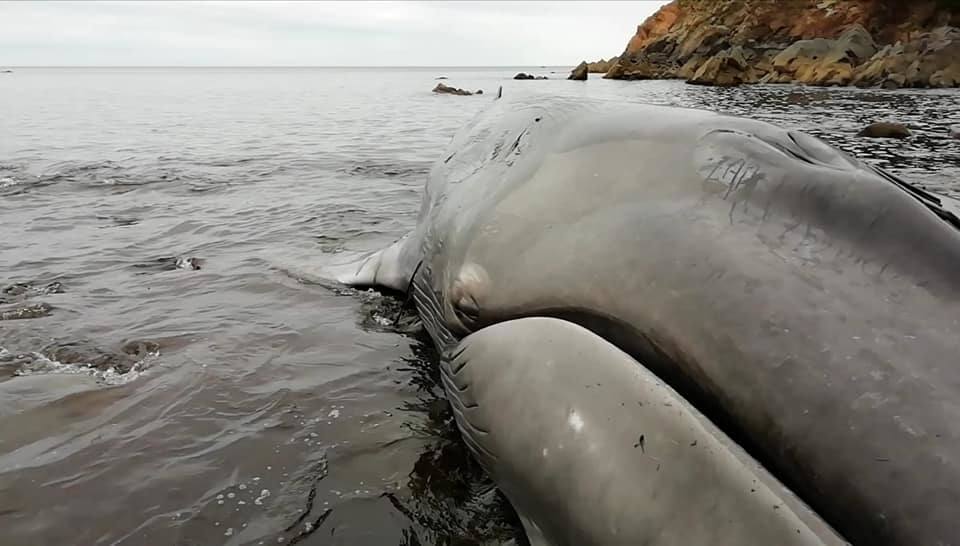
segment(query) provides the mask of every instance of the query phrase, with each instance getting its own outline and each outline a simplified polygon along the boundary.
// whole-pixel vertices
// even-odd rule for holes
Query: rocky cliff
[[[736,85],[746,83],[802,83],[816,85],[845,85],[897,87],[960,87],[960,9],[959,0],[674,0],[638,27],[625,50],[603,77],[615,79],[684,79],[691,83],[706,85]]]

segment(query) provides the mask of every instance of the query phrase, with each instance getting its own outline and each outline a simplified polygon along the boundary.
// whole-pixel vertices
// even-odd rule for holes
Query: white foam
[[[262,489],[260,495],[254,500],[254,504],[258,505],[262,505],[264,500],[270,496],[270,491],[266,489]]]
[[[66,364],[49,358],[37,352],[30,352],[30,360],[13,373],[17,376],[52,375],[88,375],[100,382],[110,386],[123,385],[135,380],[143,373],[148,361],[159,356],[159,351],[149,353],[142,359],[135,362],[127,372],[121,372],[112,367],[103,370],[93,367],[88,364]],[[12,354],[4,348],[0,346],[0,359],[9,358]]]

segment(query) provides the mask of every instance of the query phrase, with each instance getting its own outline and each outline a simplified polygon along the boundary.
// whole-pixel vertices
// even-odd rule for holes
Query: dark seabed
[[[554,94],[701,107],[746,115],[805,130],[928,189],[960,195],[960,141],[948,139],[948,125],[960,123],[960,93],[953,91],[875,91],[756,86],[732,90],[686,86],[678,82],[563,81],[566,71],[547,81],[511,81],[516,69],[23,69],[0,77],[0,531],[2,545],[86,544],[496,544],[517,543],[515,517],[460,444],[434,375],[436,358],[399,299],[325,285],[315,274],[321,266],[390,242],[412,227],[426,173],[455,131],[494,98],[498,86]],[[883,120],[906,122],[916,134],[908,141],[862,140],[853,135],[867,123]],[[486,91],[481,97],[438,96],[429,92],[442,74],[450,85]]]

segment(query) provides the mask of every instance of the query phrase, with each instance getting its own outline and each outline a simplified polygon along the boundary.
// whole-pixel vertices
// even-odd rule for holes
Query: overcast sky
[[[637,25],[667,1],[597,2],[278,2],[71,1],[57,2],[42,0],[31,2],[0,2],[0,66],[138,66],[142,65],[205,66],[451,66],[572,65],[584,59],[594,60],[621,53]]]

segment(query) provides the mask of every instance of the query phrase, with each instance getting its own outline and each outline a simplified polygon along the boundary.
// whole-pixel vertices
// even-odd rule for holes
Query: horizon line
[[[490,65],[4,65],[0,64],[0,68],[367,68],[378,69],[419,68],[427,69],[440,68],[529,68],[533,67],[544,68],[560,68],[576,65],[566,64],[558,65],[540,64]]]

